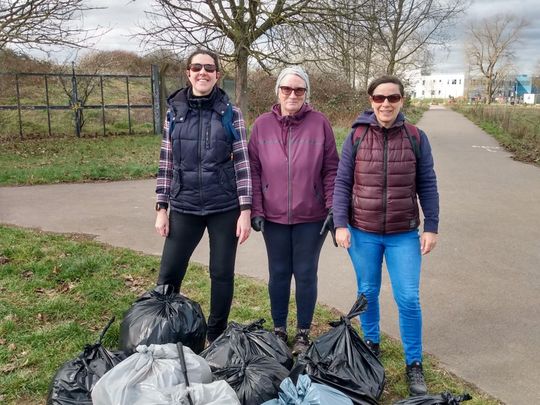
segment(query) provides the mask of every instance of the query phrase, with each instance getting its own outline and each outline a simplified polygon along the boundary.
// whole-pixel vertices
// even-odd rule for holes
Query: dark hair
[[[401,96],[404,96],[404,88],[403,84],[400,79],[395,76],[385,75],[372,80],[368,87],[367,91],[370,96],[372,96],[375,89],[380,85],[386,83],[392,83],[398,85],[399,87],[400,92]]]
[[[197,55],[202,54],[210,56],[213,60],[215,65],[216,65],[216,69],[219,73],[220,70],[219,61],[218,55],[215,53],[209,50],[201,48],[198,48],[190,54],[187,59],[186,68],[188,70],[193,58]]]

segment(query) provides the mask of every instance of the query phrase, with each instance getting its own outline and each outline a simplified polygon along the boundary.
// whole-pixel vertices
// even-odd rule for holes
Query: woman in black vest
[[[188,57],[186,74],[189,82],[187,86],[174,92],[168,99],[168,110],[163,132],[156,189],[157,199],[156,208],[157,214],[155,228],[161,236],[166,237],[157,285],[171,284],[179,291],[192,253],[202,238],[204,230],[208,230],[210,249],[209,269],[211,280],[211,300],[207,340],[212,343],[226,328],[233,296],[234,280],[234,269],[237,245],[243,243],[249,236],[252,191],[244,120],[240,110],[232,106],[226,93],[216,85],[220,75],[218,56],[207,50],[197,49]]]

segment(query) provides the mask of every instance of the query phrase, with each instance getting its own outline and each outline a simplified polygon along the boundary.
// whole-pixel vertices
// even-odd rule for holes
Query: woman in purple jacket
[[[262,231],[266,245],[269,265],[269,291],[272,317],[276,334],[287,343],[287,319],[292,276],[295,278],[295,294],[297,309],[297,332],[294,340],[293,353],[298,354],[306,349],[309,344],[309,334],[317,296],[317,272],[319,256],[326,234],[320,231],[332,205],[332,199],[338,159],[334,135],[328,119],[309,105],[310,85],[308,76],[300,66],[284,68],[278,77],[275,89],[279,101],[270,111],[259,116],[254,123],[248,147],[253,187],[252,226],[255,231]]]
[[[379,299],[383,256],[385,260],[399,314],[400,331],[405,356],[410,395],[421,395],[427,392],[422,366],[422,320],[419,293],[421,256],[430,252],[436,246],[439,217],[439,197],[430,144],[424,132],[406,122],[400,110],[403,106],[404,88],[400,80],[392,76],[383,76],[372,81],[368,88],[369,97],[373,110],[360,115],[353,125],[353,129],[344,143],[335,186],[333,206],[337,245],[348,249],[357,277],[358,293],[366,296],[368,303],[367,310],[360,316],[365,342],[376,355],[380,355]],[[424,215],[424,229],[420,236],[418,229],[420,223],[418,198]]]

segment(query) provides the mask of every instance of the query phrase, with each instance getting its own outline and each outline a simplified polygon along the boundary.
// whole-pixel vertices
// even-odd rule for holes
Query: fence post
[[[152,96],[153,112],[153,116],[154,134],[161,134],[162,118],[161,103],[160,80],[159,67],[154,64],[151,67],[151,74]]]
[[[21,107],[20,96],[19,79],[19,75],[15,73],[16,85],[17,105],[18,114],[19,132],[20,138],[22,141],[23,137],[22,122]]]
[[[72,98],[71,103],[72,101],[72,107],[74,111],[75,127],[77,137],[81,137],[81,126],[80,107],[78,98],[77,83],[74,66],[74,62],[72,62]]]

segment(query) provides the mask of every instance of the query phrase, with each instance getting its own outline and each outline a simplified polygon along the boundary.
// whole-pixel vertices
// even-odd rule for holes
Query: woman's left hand
[[[237,222],[236,235],[239,239],[239,243],[241,244],[247,240],[250,234],[251,228],[251,209],[241,211],[240,215]]]
[[[421,247],[421,251],[422,255],[428,254],[430,252],[435,248],[437,241],[437,234],[432,232],[423,232],[420,239]]]

